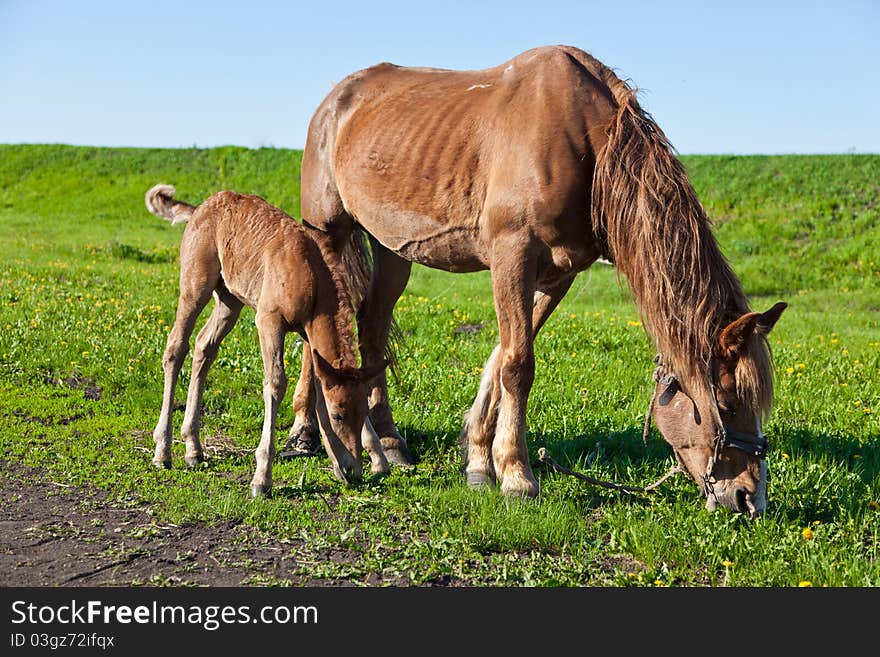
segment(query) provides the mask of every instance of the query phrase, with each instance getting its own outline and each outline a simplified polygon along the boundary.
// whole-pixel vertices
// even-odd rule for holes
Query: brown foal
[[[147,210],[174,223],[187,222],[180,249],[180,290],[175,322],[169,334],[163,359],[164,393],[160,417],[154,432],[155,448],[153,463],[159,467],[171,467],[171,418],[175,386],[198,317],[213,295],[215,301],[214,310],[197,337],[185,413],[181,431],[185,444],[185,462],[192,467],[205,459],[199,439],[199,412],[207,373],[218,352],[220,344],[234,326],[244,305],[255,309],[264,370],[263,389],[265,412],[261,439],[256,452],[256,469],[250,488],[255,497],[271,492],[277,411],[288,386],[283,360],[285,335],[296,330],[310,346],[315,378],[316,411],[323,443],[337,477],[347,483],[362,476],[362,447],[369,452],[373,473],[388,473],[389,467],[378,438],[367,418],[367,383],[385,368],[385,362],[368,369],[357,368],[352,307],[347,292],[342,264],[331,249],[327,235],[299,223],[258,196],[222,191],[213,195],[196,207],[174,199],[175,189],[169,185],[155,185],[145,195]]]

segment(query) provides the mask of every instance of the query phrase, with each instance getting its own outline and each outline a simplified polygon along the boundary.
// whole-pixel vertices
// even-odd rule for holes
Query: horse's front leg
[[[465,451],[466,475],[468,486],[479,487],[490,484],[495,480],[491,451],[496,430],[501,393],[500,372],[500,344],[494,350],[484,366],[478,393],[470,409],[466,414],[461,436],[461,441]],[[574,278],[573,276],[534,292],[532,315],[533,340],[541,328],[570,288]]]
[[[539,485],[532,472],[526,442],[526,409],[535,371],[533,344],[532,309],[537,267],[537,255],[516,233],[498,235],[494,241],[492,251],[492,286],[500,340],[497,357],[499,370],[500,394],[496,429],[491,448],[494,472],[504,494],[535,497],[539,492]]]

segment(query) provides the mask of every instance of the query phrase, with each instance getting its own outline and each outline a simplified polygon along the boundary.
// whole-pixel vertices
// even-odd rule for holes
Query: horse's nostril
[[[745,489],[740,488],[735,491],[735,499],[736,503],[737,511],[741,513],[748,513],[749,510],[747,502],[747,498],[750,497]]]
[[[757,518],[761,512],[756,505],[756,501],[753,494],[744,489],[737,489],[735,493],[735,499],[737,510],[738,512],[746,514],[751,519]]]

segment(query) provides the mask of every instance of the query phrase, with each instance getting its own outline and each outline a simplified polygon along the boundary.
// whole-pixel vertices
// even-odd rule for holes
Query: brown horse
[[[157,184],[144,197],[149,211],[174,223],[187,222],[180,249],[180,291],[175,323],[168,336],[163,360],[164,390],[161,414],[154,432],[155,448],[153,463],[160,467],[171,467],[171,417],[175,387],[196,321],[213,294],[215,308],[197,337],[182,432],[186,447],[185,462],[193,467],[204,459],[199,437],[199,412],[207,374],[223,339],[234,327],[245,304],[255,309],[264,369],[263,381],[265,412],[261,439],[256,452],[257,467],[250,488],[254,497],[271,492],[275,425],[279,405],[288,384],[283,361],[285,336],[290,330],[299,332],[310,346],[315,378],[314,394],[318,423],[335,475],[344,482],[362,477],[361,446],[370,452],[373,472],[389,472],[388,464],[367,417],[367,382],[386,366],[382,361],[362,370],[357,367],[352,308],[342,265],[331,248],[326,234],[305,227],[259,197],[226,191],[215,194],[196,207],[174,199],[174,187]]]
[[[742,287],[717,246],[708,220],[679,160],[663,132],[640,106],[631,87],[587,53],[567,45],[532,49],[492,69],[465,71],[401,67],[386,63],[353,73],[334,87],[312,116],[302,163],[302,209],[304,220],[329,233],[340,250],[358,225],[369,235],[375,269],[357,318],[363,363],[378,363],[384,354],[393,308],[407,282],[412,262],[452,272],[490,269],[500,341],[486,364],[477,396],[465,419],[466,479],[472,487],[498,482],[504,493],[534,496],[540,491],[529,462],[526,441],[526,404],[535,375],[533,340],[578,274],[600,258],[613,262],[624,276],[665,367],[665,383],[659,383],[653,417],[682,464],[702,488],[709,506],[720,505],[755,516],[766,506],[762,423],[772,401],[771,361],[765,338],[786,305],[780,303],[764,314],[751,313]],[[372,383],[370,416],[390,459],[408,461],[407,447],[393,423],[384,373]],[[308,385],[309,361],[305,354],[301,384]],[[305,410],[296,408],[299,425],[307,425]]]

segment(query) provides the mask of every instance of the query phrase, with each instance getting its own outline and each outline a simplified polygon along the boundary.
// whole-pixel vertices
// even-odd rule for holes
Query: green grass
[[[725,511],[705,512],[695,484],[680,477],[664,484],[648,505],[556,473],[538,471],[543,495],[535,501],[510,500],[493,491],[473,492],[463,484],[458,438],[462,417],[476,393],[480,368],[497,339],[488,272],[453,275],[416,266],[396,314],[407,340],[401,350],[400,378],[389,387],[396,418],[421,462],[348,490],[331,478],[326,458],[276,463],[274,498],[253,502],[246,493],[262,419],[261,366],[253,314],[248,311],[224,343],[204,395],[203,439],[213,457],[208,468],[188,472],[182,464],[182,445],[175,444],[176,467],[166,472],[150,468],[151,434],[161,402],[161,355],[176,303],[177,251],[181,230],[146,213],[142,195],[158,181],[176,185],[179,197],[195,203],[222,187],[257,194],[298,217],[300,152],[275,149],[110,149],[39,145],[1,145],[0,154],[0,442],[3,458],[40,468],[61,483],[98,485],[119,505],[149,505],[163,522],[239,520],[280,537],[303,539],[313,554],[329,546],[352,546],[360,557],[344,564],[320,561],[302,568],[309,576],[365,579],[369,573],[394,574],[418,585],[451,577],[477,586],[799,586],[872,586],[880,584],[880,445],[880,155],[738,157],[683,156],[721,244],[758,311],[782,299],[791,304],[770,337],[776,365],[776,405],[769,425],[769,511],[754,523]],[[528,412],[530,451],[546,446],[557,461],[584,470],[587,455],[598,450],[590,473],[634,485],[651,483],[674,463],[670,449],[656,436],[644,447],[640,432],[651,387],[652,350],[631,300],[612,269],[598,265],[582,274],[536,341],[537,373]],[[293,419],[289,402],[281,409],[279,439]],[[475,334],[455,333],[459,324],[486,324]],[[299,353],[289,349],[290,374],[298,373]],[[185,366],[177,398],[182,401],[189,374]]]

